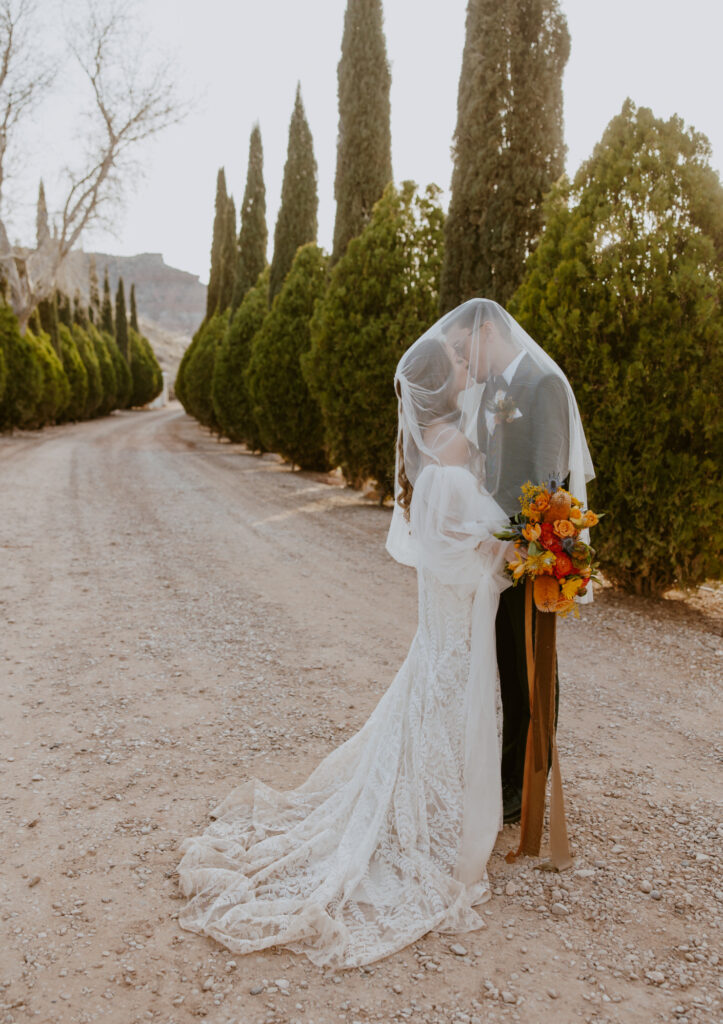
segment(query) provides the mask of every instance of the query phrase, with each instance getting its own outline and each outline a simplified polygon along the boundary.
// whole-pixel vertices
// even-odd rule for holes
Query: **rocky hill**
[[[131,284],[135,284],[138,314],[141,328],[151,341],[163,369],[168,372],[172,381],[183,353],[205,313],[206,286],[201,283],[197,275],[166,265],[161,253],[145,253],[128,257],[94,252],[101,288],[104,273],[107,266],[112,291],[114,296],[119,277],[123,276],[127,298]],[[88,297],[88,271],[90,254],[78,251],[71,254],[66,267],[66,288],[72,295],[77,288],[87,302]]]

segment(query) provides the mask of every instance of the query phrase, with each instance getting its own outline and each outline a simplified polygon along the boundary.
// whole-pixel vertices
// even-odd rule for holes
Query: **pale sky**
[[[333,194],[337,122],[336,68],[340,52],[345,0],[141,0],[149,36],[175,54],[183,87],[194,100],[195,110],[182,124],[172,127],[141,153],[145,174],[134,181],[112,234],[97,231],[84,238],[84,247],[124,255],[161,251],[167,263],[207,278],[216,172],[222,164],[238,208],[244,189],[249,132],[257,119],[262,132],[270,246],[278,207],[290,116],[296,84],[300,80],[319,170],[319,243],[330,248],[335,210]],[[561,0],[573,42],[564,82],[567,170],[574,174],[627,96],[665,119],[675,113],[709,137],[713,148],[713,165],[719,172],[723,163],[723,118],[721,111],[720,41],[723,36],[723,2],[714,0],[604,0]],[[423,185],[433,181],[444,189],[446,206],[451,175],[450,145],[456,118],[456,97],[463,45],[466,0],[384,0],[385,32],[392,74],[392,139],[394,180],[412,179]],[[28,174],[45,177],[52,209],[53,172],[66,141],[62,133],[74,104],[68,86],[38,116],[44,142],[36,143]],[[29,216],[37,189],[35,183],[17,208]],[[26,234],[19,216],[17,231]]]

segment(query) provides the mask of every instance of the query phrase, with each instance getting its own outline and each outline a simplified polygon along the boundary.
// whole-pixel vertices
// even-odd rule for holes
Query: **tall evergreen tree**
[[[103,296],[100,319],[100,328],[115,338],[115,328],[113,310],[107,265],[104,273]]]
[[[54,293],[50,298],[41,301],[38,305],[37,312],[42,330],[48,334],[52,345],[57,355],[61,356],[60,342],[60,338],[58,330],[58,318],[57,297]]]
[[[137,311],[135,289],[135,284],[132,282],[130,292],[130,328],[140,334],[140,328],[139,330]]]
[[[386,51],[381,0],[348,0],[345,16],[341,56],[338,68],[339,123],[335,185],[336,210],[332,262],[338,261],[344,253],[350,240],[360,234],[371,216],[373,207],[392,178],[390,112],[390,95],[391,77]]]
[[[557,0],[468,0],[466,36],[459,86],[451,201],[445,229],[445,253],[441,286],[441,307],[444,311],[474,296],[484,296],[505,304],[521,281],[527,256],[534,249],[542,228],[542,198],[563,172],[565,152],[562,111],[562,78],[570,47],[569,31]]]
[[[89,258],[89,303],[88,310],[90,321],[97,325],[101,323],[101,306],[97,268],[95,257],[92,253]]]
[[[233,199],[230,195],[227,200],[222,249],[221,254],[221,270],[219,284],[218,309],[222,312],[229,308],[232,303],[237,265],[236,216],[235,204]]]
[[[220,168],[217,174],[217,178],[210,269],[207,293],[206,318],[213,316],[218,306],[221,280],[221,263],[225,232],[226,219],[228,210],[228,200],[224,167]]]
[[[232,306],[232,311],[236,310],[249,290],[254,287],[266,264],[266,254],[268,235],[266,219],[266,202],[263,172],[263,150],[259,124],[255,124],[251,133],[246,184],[240,216],[241,220],[238,242],[238,258]]]
[[[131,355],[129,340],[125,298],[123,279],[120,276],[116,293],[115,310],[115,338],[118,349],[130,365]]]
[[[73,303],[73,311],[72,315],[74,324],[77,324],[84,328],[87,327],[90,321],[87,308],[83,305],[82,297],[79,289],[76,289],[74,294]]]
[[[41,178],[39,185],[36,218],[36,242],[38,249],[49,238],[50,234],[48,219],[48,212],[46,202],[44,184]]]
[[[318,200],[317,187],[317,166],[313,150],[313,142],[302,102],[300,85],[297,85],[295,104],[290,123],[287,155],[282,185],[281,204],[275,228],[273,257],[270,274],[270,302],[277,295],[291,266],[297,251],[303,245],[316,241]]]

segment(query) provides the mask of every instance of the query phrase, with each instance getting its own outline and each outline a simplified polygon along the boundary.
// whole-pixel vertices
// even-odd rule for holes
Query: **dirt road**
[[[323,755],[360,727],[400,665],[416,626],[415,576],[391,561],[382,547],[389,515],[350,491],[212,439],[174,405],[159,412],[118,414],[100,421],[0,439],[0,690],[3,702],[0,729],[0,1022],[188,1023],[200,1017],[219,1024],[367,1022],[709,1022],[722,1019],[716,934],[723,907],[723,882],[719,874],[720,714],[719,668],[723,651],[712,602],[647,602],[606,591],[579,618],[560,625],[561,702],[559,740],[576,861],[573,870],[558,876],[502,860],[518,836],[517,826],[504,829],[489,868],[496,896],[487,907],[487,929],[457,939],[432,935],[372,968],[331,975],[284,951],[240,957],[178,928],[177,844],[206,826],[209,810],[234,786],[253,775],[283,789],[300,782]]]

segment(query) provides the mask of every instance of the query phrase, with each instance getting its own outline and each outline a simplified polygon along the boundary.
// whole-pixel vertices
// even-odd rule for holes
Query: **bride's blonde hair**
[[[432,416],[441,419],[458,416],[454,386],[454,367],[443,340],[432,336],[420,342],[409,352],[404,367],[404,376],[407,381],[424,389],[427,400],[432,399],[425,411],[427,417]],[[405,520],[409,521],[413,487],[406,473],[404,450],[405,440],[400,426],[397,443],[398,463],[397,481],[399,488],[397,501],[403,511]],[[402,416],[402,390],[398,378],[395,383],[395,389],[400,402],[400,421]]]

